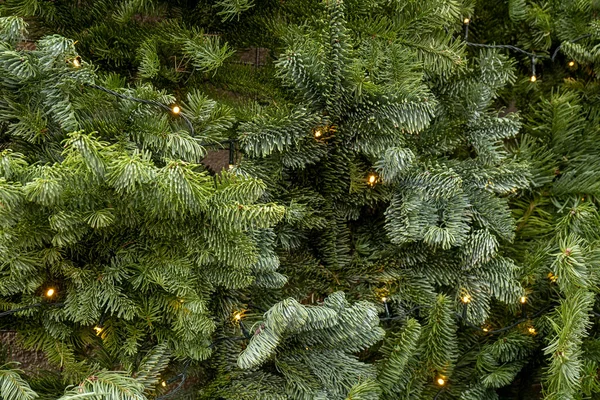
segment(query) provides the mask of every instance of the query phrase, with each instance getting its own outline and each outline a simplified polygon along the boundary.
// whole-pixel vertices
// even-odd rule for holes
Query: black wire
[[[491,45],[475,43],[467,41],[466,40],[466,44],[473,47],[488,48],[494,48],[507,49],[511,50],[527,55],[531,57],[542,58],[550,58],[547,56],[543,55],[539,55],[527,51],[512,45]]]
[[[544,55],[540,55],[533,53],[527,51],[518,47],[511,45],[491,45],[475,43],[468,41],[469,27],[468,22],[465,26],[465,30],[464,41],[468,46],[484,48],[496,48],[512,50],[532,57],[532,62],[534,74],[535,76],[535,58],[550,58],[551,61],[554,62],[556,57],[562,46],[562,43],[555,49],[551,57]],[[574,43],[581,40],[592,36],[592,34],[586,34],[578,37],[572,40],[567,41],[570,43]]]
[[[0,317],[8,316],[9,315],[22,311],[42,306],[45,303],[37,303],[32,305],[22,307],[15,309],[10,310],[0,313]],[[47,303],[45,304],[50,305],[54,307],[60,307],[65,306],[65,303]]]
[[[84,86],[90,87],[104,92],[125,100],[128,100],[142,103],[152,105],[159,107],[168,112],[172,112],[172,109],[166,105],[156,101],[137,98],[135,97],[129,96],[95,84],[84,83]],[[192,124],[190,120],[181,112],[177,114],[187,123],[189,129],[192,136],[194,136],[195,132]]]
[[[592,34],[587,34],[580,36],[568,42],[573,43],[586,38],[592,36]],[[551,59],[554,63],[555,58],[557,55],[559,51],[562,46],[562,42],[555,50],[553,53],[552,57],[551,55]]]
[[[159,107],[166,111],[172,113],[172,109],[161,103],[151,100],[142,99],[122,94],[102,86],[94,84],[83,83],[85,86],[99,90],[119,98],[151,105]],[[230,154],[230,160],[231,160],[234,147],[234,143],[238,142],[238,139],[233,138],[227,140],[212,142],[199,143],[200,146],[207,147],[224,147],[224,145],[229,144]],[[191,122],[187,116],[181,112],[177,115],[184,119],[191,133],[192,137],[195,135],[195,131]]]
[[[526,317],[521,318],[509,325],[495,330],[484,331],[484,329],[468,321],[468,319],[461,314],[456,312],[454,314],[457,318],[463,321],[465,325],[469,327],[486,333],[487,334],[493,334],[503,332],[511,329],[528,320],[536,318],[542,314],[553,306],[553,303],[539,310],[535,313]],[[429,308],[432,306],[425,305],[413,307],[409,310],[401,315],[380,318],[380,321],[389,321],[403,319],[407,316],[411,314],[415,311],[422,308]],[[591,313],[600,318],[600,314],[593,311]]]
[[[179,383],[174,389],[163,395],[156,398],[156,400],[160,400],[167,399],[171,397],[179,391],[183,386],[187,378],[187,372],[189,365],[191,361],[189,360],[184,363],[184,368],[182,372],[166,381],[168,384],[172,383],[181,378]]]
[[[472,328],[486,333],[487,334],[493,334],[503,332],[513,328],[524,322],[537,317],[552,307],[552,304],[541,309],[535,313],[529,316],[522,318],[507,326],[494,330],[483,331],[485,330],[479,326],[475,325],[471,323],[466,319],[462,319],[461,315],[457,313],[454,314],[461,318],[466,325]]]

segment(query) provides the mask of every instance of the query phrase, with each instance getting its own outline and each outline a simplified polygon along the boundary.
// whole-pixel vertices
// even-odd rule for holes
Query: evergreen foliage
[[[600,394],[597,372],[600,358],[594,308],[600,270],[597,204],[598,165],[597,2],[590,0],[568,2],[439,0],[404,1],[308,0],[130,1],[71,1],[7,0],[0,7],[0,303],[2,328],[17,332],[22,347],[43,352],[55,371],[30,374],[9,363],[0,369],[0,397],[7,399],[346,399],[489,399],[512,398],[585,399]],[[208,151],[232,140],[237,144],[233,169],[213,172],[202,163]],[[514,44],[537,55],[534,59],[502,49],[468,46],[463,35],[465,17],[470,27],[469,42]],[[249,45],[255,52],[254,66],[247,64]],[[530,82],[532,63],[538,82]]]

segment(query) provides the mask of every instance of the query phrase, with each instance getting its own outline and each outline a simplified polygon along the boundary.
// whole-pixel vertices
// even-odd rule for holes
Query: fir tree
[[[593,317],[597,277],[596,140],[596,27],[594,1],[536,3],[531,1],[483,2],[432,0],[402,2],[346,0],[311,1],[115,2],[8,0],[0,6],[0,129],[3,150],[0,161],[0,303],[3,326],[18,332],[22,346],[43,351],[61,374],[28,376],[9,363],[0,369],[0,396],[12,399],[79,397],[137,399],[165,396],[214,399],[496,399],[541,382],[546,399],[589,398],[599,392],[596,374],[599,359]],[[214,174],[201,165],[206,151],[237,140],[240,153],[234,168]],[[264,68],[243,65],[233,49],[268,47]],[[518,45],[531,55],[469,45],[463,36],[466,23],[470,42]]]

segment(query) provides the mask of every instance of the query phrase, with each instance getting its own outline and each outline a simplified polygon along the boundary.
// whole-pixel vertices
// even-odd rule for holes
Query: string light
[[[53,297],[55,293],[55,289],[53,288],[49,288],[46,292],[46,297]]]
[[[444,386],[446,384],[446,380],[445,377],[441,376],[438,376],[436,380],[437,385],[440,386]]]
[[[180,107],[176,105],[171,108],[173,109],[171,109],[174,114],[179,114],[181,111]]]
[[[103,330],[103,328],[99,326],[96,326],[93,328],[96,333],[96,335],[99,335]]]
[[[81,67],[81,62],[79,57],[77,57],[72,60],[73,66],[77,68]]]
[[[236,312],[233,317],[235,321],[241,321],[242,317],[242,312]]]
[[[521,296],[520,298],[520,302],[523,304],[525,304],[527,301],[527,297],[525,296]]]
[[[532,335],[536,335],[537,333],[534,327],[532,326],[531,325],[528,329],[528,332]]]
[[[487,327],[483,327],[485,328],[482,328],[482,331],[487,333],[489,330]]]
[[[387,297],[382,297],[381,301],[382,299],[382,302],[385,302],[383,303],[387,302]]]
[[[162,387],[166,387],[167,386],[167,382],[166,381],[162,381],[161,384]]]
[[[573,67],[575,66],[575,62],[574,61],[570,61],[568,64],[568,66],[572,68]]]
[[[466,294],[462,296],[461,301],[466,304],[471,302],[472,298],[469,294]]]
[[[320,129],[318,129],[314,131],[314,137],[316,138],[320,138],[322,135],[322,133]]]
[[[377,183],[377,175],[374,173],[370,173],[367,179],[368,185],[373,186]]]
[[[532,75],[530,79],[532,83],[536,82],[537,81],[536,70],[536,58],[537,57],[533,56],[531,58],[531,63]]]
[[[228,167],[229,171],[230,170],[234,168],[234,164],[229,164]]]
[[[470,23],[470,19],[467,17],[466,19],[465,17],[463,21],[465,25],[468,25]]]
[[[180,298],[179,301],[180,303],[184,303],[185,300],[182,298]]]

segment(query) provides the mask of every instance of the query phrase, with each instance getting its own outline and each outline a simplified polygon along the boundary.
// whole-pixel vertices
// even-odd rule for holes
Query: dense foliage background
[[[7,363],[0,370],[1,399],[96,399],[585,399],[598,397],[600,352],[595,308],[600,266],[597,200],[600,172],[597,68],[600,6],[595,0],[560,1],[384,0],[284,0],[154,1],[5,0],[0,5],[0,305],[0,326],[6,338],[15,336],[20,348],[44,353],[46,362],[18,366],[14,341],[0,342]]]

